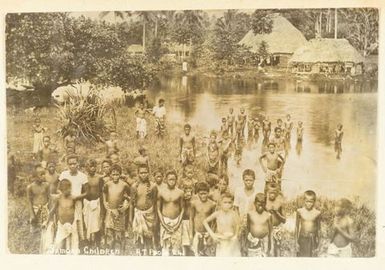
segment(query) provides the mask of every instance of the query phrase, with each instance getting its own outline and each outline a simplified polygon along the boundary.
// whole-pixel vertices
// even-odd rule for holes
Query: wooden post
[[[338,19],[337,12],[337,8],[335,8],[335,21],[334,19],[335,23],[334,30],[335,30],[334,34],[334,38],[337,39],[337,29]]]

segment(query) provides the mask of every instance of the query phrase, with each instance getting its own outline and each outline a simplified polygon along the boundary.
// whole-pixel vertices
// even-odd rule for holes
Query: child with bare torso
[[[344,133],[342,129],[343,129],[343,125],[338,123],[337,128],[335,131],[334,140],[335,138],[335,151],[337,154],[336,158],[339,159],[340,159],[342,151],[342,140]]]
[[[274,134],[273,138],[271,138],[269,142],[272,143],[274,143],[276,148],[277,153],[281,155],[284,159],[286,158],[285,145],[285,139],[282,135],[282,130],[280,127],[276,127],[274,130]]]
[[[111,180],[110,173],[111,175],[111,168],[112,164],[110,160],[108,159],[106,159],[102,161],[101,179],[102,179],[104,184]]]
[[[227,119],[226,117],[222,117],[220,131],[221,136],[224,134],[222,133],[228,132],[229,127],[228,126]]]
[[[203,223],[204,227],[216,244],[216,253],[215,251],[217,257],[240,256],[240,247],[238,237],[239,228],[240,224],[240,220],[239,216],[237,212],[233,207],[234,197],[230,193],[226,193],[222,195],[222,196],[220,209],[216,211],[204,220]],[[209,224],[214,221],[216,222],[216,231],[214,232]]]
[[[43,139],[43,146],[41,150],[40,149],[38,156],[39,154],[39,159],[43,168],[46,168],[48,162],[51,154],[50,143],[51,145],[51,140],[49,136],[44,136]]]
[[[139,250],[138,255],[152,255],[156,248],[155,243],[156,207],[158,190],[155,184],[149,181],[149,168],[145,165],[140,165],[138,168],[138,181],[132,186],[131,191],[130,221],[133,230],[135,242]]]
[[[255,197],[254,205],[256,210],[248,212],[247,216],[246,235],[247,239],[246,240],[247,245],[244,250],[248,257],[266,257],[270,255],[271,245],[272,219],[271,214],[265,209],[266,203],[266,196],[262,193],[258,193]]]
[[[228,186],[229,182],[229,179],[227,175],[222,175],[219,179],[219,180],[215,188],[211,190],[210,191],[209,198],[213,201],[218,205],[219,205],[221,198],[221,197],[224,193],[229,192]]]
[[[228,134],[232,136],[234,132],[235,115],[234,112],[233,108],[229,108],[229,113],[227,117],[228,133]]]
[[[219,175],[220,169],[220,159],[219,148],[217,140],[217,134],[214,130],[210,133],[210,137],[207,149],[208,169],[207,173],[212,174]]]
[[[48,183],[50,186],[50,193],[56,193],[59,175],[56,170],[56,164],[53,162],[49,162],[47,165],[47,169],[45,175],[45,179]]]
[[[195,194],[195,188],[198,181],[194,176],[194,167],[190,164],[185,166],[183,172],[183,176],[180,180],[177,186],[180,188],[182,188],[185,184],[192,185],[193,189],[193,193]]]
[[[138,151],[139,152],[139,156],[138,156],[134,159],[134,163],[138,168],[142,166],[147,166],[148,170],[150,168],[149,163],[149,157],[145,148],[144,147],[140,147]]]
[[[115,131],[112,131],[110,134],[110,139],[106,141],[105,142],[106,150],[106,154],[107,156],[112,154],[114,153],[118,153],[119,151],[118,145],[117,134]]]
[[[267,116],[263,119],[262,124],[262,128],[264,140],[265,142],[269,140],[271,132],[271,123],[268,117]]]
[[[303,138],[303,131],[304,131],[303,127],[303,123],[302,121],[298,121],[297,132],[297,140],[298,142],[302,142]]]
[[[275,257],[281,257],[282,228],[280,225],[286,222],[286,218],[283,214],[283,199],[280,193],[279,188],[276,184],[271,184],[267,192],[266,210],[271,213],[272,221],[272,255]]]
[[[100,242],[100,233],[102,230],[103,213],[101,203],[102,205],[102,200],[103,188],[104,182],[100,175],[96,174],[96,170],[97,164],[95,160],[91,159],[87,161],[86,167],[87,171],[88,181],[86,185],[88,186],[86,195],[83,201],[83,214],[84,222],[86,230],[86,237],[91,247],[96,247]]]
[[[286,139],[290,139],[291,135],[291,133],[293,126],[293,121],[291,119],[291,115],[289,114],[286,115],[286,120],[284,124],[285,134],[284,134]]]
[[[124,251],[125,243],[124,235],[126,228],[125,224],[126,220],[126,213],[129,206],[128,197],[129,199],[129,188],[128,184],[121,180],[121,176],[122,170],[120,166],[116,164],[111,166],[111,180],[104,184],[103,191],[103,195],[104,205],[106,210],[105,219],[105,231],[106,243],[109,249],[114,249],[118,246],[121,251]]]
[[[136,125],[137,138],[140,139],[144,139],[147,135],[147,123],[145,117],[147,112],[148,112],[143,103],[140,103],[139,106],[135,112],[137,127]]]
[[[177,175],[175,171],[170,171],[166,173],[166,180],[167,186],[158,193],[158,216],[161,224],[160,233],[160,239],[162,250],[162,256],[167,256],[171,255],[176,256],[183,254],[182,245],[182,235],[181,224],[184,211],[184,192],[176,186],[177,180]]]
[[[62,254],[62,249],[66,249],[66,253],[70,252],[70,254],[80,254],[79,245],[79,234],[75,216],[76,214],[76,202],[84,198],[85,193],[75,196],[71,192],[72,185],[70,180],[66,179],[61,179],[58,188],[60,194],[52,195],[54,199],[54,205],[50,212],[49,218],[47,224],[52,218],[54,214],[56,214],[57,220],[57,229],[54,244],[55,248],[53,252],[57,254]]]
[[[208,256],[212,255],[211,250],[212,243],[210,241],[209,235],[204,226],[203,221],[212,214],[215,210],[216,206],[214,202],[209,199],[209,185],[205,182],[198,182],[196,189],[198,198],[191,203],[190,226],[191,234],[193,237],[192,246],[195,256]]]
[[[233,140],[230,138],[228,133],[226,132],[222,134],[222,137],[220,143],[220,168],[221,174],[225,174],[227,173],[228,163],[228,158],[230,157],[232,145],[233,145]]]
[[[356,241],[356,237],[355,232],[354,223],[352,219],[349,215],[352,208],[352,204],[348,199],[343,198],[338,201],[335,207],[335,217],[333,225],[333,229],[331,237],[331,242],[328,248],[327,252],[329,257],[352,257],[352,248],[351,244]]]
[[[27,188],[27,194],[29,203],[31,231],[33,233],[37,231],[41,233],[41,228],[43,224],[47,221],[48,217],[49,211],[48,205],[50,197],[50,184],[46,182],[44,178],[45,174],[44,168],[37,166],[33,175],[33,181]]]
[[[65,135],[64,142],[64,146],[66,149],[69,145],[70,143],[72,146],[72,142],[75,146],[77,141],[76,131],[73,127],[72,129],[70,129],[67,135],[66,137]]]
[[[276,152],[276,147],[274,143],[269,143],[268,146],[268,152],[267,152],[260,156],[259,161],[260,164],[263,171],[266,174],[265,181],[266,182],[265,191],[268,184],[274,182],[279,184],[280,187],[280,185],[282,168],[283,168],[284,160],[282,156]],[[266,161],[266,165],[265,165],[263,161]]]
[[[195,199],[194,194],[194,186],[190,183],[186,183],[180,188],[183,190],[184,194],[184,201],[183,206],[184,204],[184,210],[181,224],[182,236],[183,256],[193,256],[194,254],[191,248],[192,236],[190,225],[191,207],[192,203]]]
[[[321,212],[314,208],[315,203],[316,199],[316,195],[314,191],[309,190],[304,193],[305,200],[303,208],[297,209],[296,216],[295,238],[296,240],[297,257],[317,257],[316,250],[318,249],[319,241],[320,222],[320,218]]]
[[[182,164],[183,167],[194,162],[195,158],[195,136],[191,134],[191,127],[189,124],[185,124],[184,127],[184,134],[180,136],[179,150],[180,160]]]

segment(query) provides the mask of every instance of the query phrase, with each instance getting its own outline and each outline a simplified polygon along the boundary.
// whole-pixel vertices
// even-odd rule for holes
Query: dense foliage
[[[250,65],[255,67],[256,59],[265,58],[268,54],[264,44],[256,54],[237,44],[250,29],[256,34],[272,32],[272,20],[270,15],[277,12],[286,18],[309,39],[317,37],[334,37],[336,11],[338,19],[337,34],[338,38],[345,38],[365,56],[378,52],[378,30],[379,14],[377,9],[369,8],[358,9],[289,9],[275,10],[256,10],[252,13],[238,10],[230,10],[212,15],[202,10],[162,11],[112,12],[115,18],[113,23],[102,19],[108,12],[101,12],[99,20],[92,20],[83,16],[75,17],[68,13],[28,13],[8,14],[6,18],[6,56],[7,79],[21,78],[30,82],[36,89],[51,90],[60,85],[83,79],[98,83],[108,84],[121,87],[127,91],[138,88],[143,88],[151,82],[155,75],[155,71],[163,67],[172,68],[171,64],[161,58],[167,53],[176,53],[169,44],[176,44],[184,50],[179,60],[189,60],[192,66],[215,70],[219,67],[225,68]],[[139,57],[127,53],[127,47],[132,44],[141,44],[145,54]]]

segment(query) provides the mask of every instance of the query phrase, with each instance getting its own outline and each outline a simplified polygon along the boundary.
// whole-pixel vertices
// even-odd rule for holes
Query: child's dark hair
[[[249,169],[246,169],[243,171],[242,178],[246,178],[244,177],[247,176],[247,175],[253,177],[254,180],[255,178],[255,172],[253,170]]]
[[[109,159],[104,159],[102,162],[102,164],[107,163],[111,166],[112,165],[112,161]]]
[[[264,202],[262,203],[266,204],[266,197],[264,193],[257,193],[254,200],[254,204],[256,204],[258,202]]]
[[[308,190],[304,192],[304,195],[310,197],[314,197],[312,198],[316,199],[316,193],[312,190]]]
[[[158,103],[164,103],[166,101],[162,98],[161,97],[158,101]]]
[[[158,173],[159,174],[163,176],[163,171],[160,169],[156,170],[153,174],[155,177]]]
[[[137,171],[138,169],[138,173],[140,169],[147,169],[145,170],[149,171],[149,169],[147,165],[145,164],[140,164],[138,167]]]
[[[232,200],[230,201],[234,201],[234,195],[233,194],[229,192],[226,192],[222,194],[221,197],[222,201],[224,198],[228,198]]]
[[[79,157],[76,155],[75,155],[71,154],[73,155],[68,155],[66,159],[68,165],[69,160],[74,159],[76,159],[77,163],[79,161]]]
[[[269,142],[268,145],[269,147],[271,145],[275,147],[277,145],[273,142]]]
[[[51,140],[50,136],[49,135],[45,135],[43,138],[43,140],[47,138],[50,140]]]
[[[201,191],[204,191],[209,192],[210,189],[208,183],[204,181],[201,181],[197,183],[196,186],[196,191],[197,193]]]
[[[275,127],[274,132],[281,131],[283,130],[279,127]]]
[[[70,180],[66,179],[62,179],[59,183],[58,189],[61,191],[63,191],[63,189],[65,186],[70,187],[72,186],[72,182],[71,184]]]
[[[339,204],[340,202],[342,208],[345,209],[346,212],[350,212],[353,207],[353,205],[351,201],[345,198],[341,198],[339,201]]]
[[[146,149],[144,147],[140,147],[138,150],[139,154],[141,154],[141,155],[146,152]]]
[[[184,125],[184,129],[187,128],[191,129],[191,125],[187,123]]]
[[[165,176],[166,178],[170,175],[174,175],[176,178],[177,180],[178,178],[178,176],[176,171],[174,170],[170,170],[166,172]]]
[[[111,172],[116,171],[120,173],[118,174],[122,174],[122,170],[121,166],[117,164],[113,164],[111,167]]]
[[[89,159],[88,161],[87,159],[86,166],[89,167],[96,167],[97,165],[97,163],[95,159]]]

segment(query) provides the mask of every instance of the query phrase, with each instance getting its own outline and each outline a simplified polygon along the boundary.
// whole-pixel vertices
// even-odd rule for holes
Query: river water
[[[277,118],[284,119],[286,114],[291,114],[294,125],[291,141],[291,149],[284,169],[282,187],[286,198],[292,198],[312,188],[317,194],[334,198],[347,197],[351,199],[357,196],[371,207],[375,206],[377,158],[376,146],[377,142],[376,131],[377,123],[377,82],[369,81],[363,82],[329,81],[308,82],[290,78],[272,78],[243,80],[237,79],[210,78],[199,76],[188,76],[180,77],[164,76],[149,90],[149,100],[156,100],[161,97],[166,99],[167,117],[170,122],[188,122],[208,130],[219,129],[221,116],[226,116],[231,106],[237,114],[240,107],[244,107],[248,115],[255,116],[260,113],[267,114],[275,127]],[[257,144],[244,150],[241,166],[237,167],[233,160],[229,160],[230,186],[234,188],[242,185],[241,174],[245,168],[251,168],[257,172],[256,188],[262,191],[264,175],[258,163],[258,158],[261,152],[261,139]],[[343,150],[341,159],[336,159],[333,142],[334,131],[338,123],[342,123],[344,127]],[[304,122],[304,138],[301,151],[296,143],[295,128],[299,120]]]

